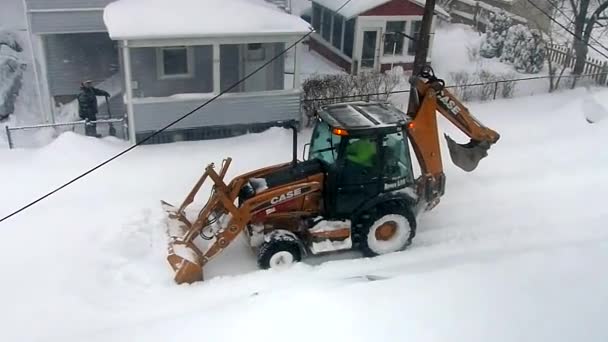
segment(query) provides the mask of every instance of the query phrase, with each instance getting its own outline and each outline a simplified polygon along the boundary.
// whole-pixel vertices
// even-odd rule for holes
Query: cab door
[[[376,196],[380,193],[382,180],[380,170],[381,170],[380,145],[380,139],[375,136],[368,136],[364,137],[350,137],[342,144],[337,166],[336,185],[335,211],[338,216],[347,216],[366,202],[367,200]]]

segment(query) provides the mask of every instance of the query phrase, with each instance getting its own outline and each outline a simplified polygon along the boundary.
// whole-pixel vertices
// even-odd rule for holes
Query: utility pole
[[[419,34],[415,43],[416,45],[415,57],[413,67],[412,75],[417,75],[422,69],[422,68],[426,63],[428,53],[431,29],[435,5],[435,0],[426,0],[422,22]],[[417,98],[415,86],[411,85],[409,97],[409,101],[407,113],[413,117],[418,108]]]

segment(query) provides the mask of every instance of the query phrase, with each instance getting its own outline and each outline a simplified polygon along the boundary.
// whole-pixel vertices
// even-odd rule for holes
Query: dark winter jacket
[[[109,97],[110,95],[105,91],[92,87],[88,88],[83,86],[78,96],[79,110],[79,115],[81,119],[86,119],[95,120],[98,112],[98,104],[96,96],[100,96]]]

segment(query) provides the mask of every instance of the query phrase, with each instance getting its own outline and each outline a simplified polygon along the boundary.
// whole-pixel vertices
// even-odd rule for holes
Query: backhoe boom
[[[421,185],[424,189],[425,197],[430,204],[429,208],[435,206],[444,191],[445,175],[444,175],[439,142],[436,112],[440,112],[445,118],[470,138],[469,142],[465,144],[458,144],[446,134],[445,135],[451,159],[455,165],[468,172],[476,168],[480,160],[487,156],[487,150],[501,138],[498,133],[480,123],[458,99],[446,89],[443,80],[437,79],[432,72],[431,68],[423,70],[420,77],[413,77],[412,81],[417,92],[420,105],[412,115],[413,119],[408,126],[408,131],[413,148],[419,161],[422,174]]]

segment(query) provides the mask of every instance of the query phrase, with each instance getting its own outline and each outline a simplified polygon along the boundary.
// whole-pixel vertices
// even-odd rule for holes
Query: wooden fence
[[[551,62],[567,68],[573,68],[576,61],[576,55],[572,48],[569,48],[562,45],[554,44],[547,44],[547,57]],[[598,59],[587,57],[582,74],[587,75],[593,75],[588,77],[600,85],[608,85],[608,61],[602,61]]]

